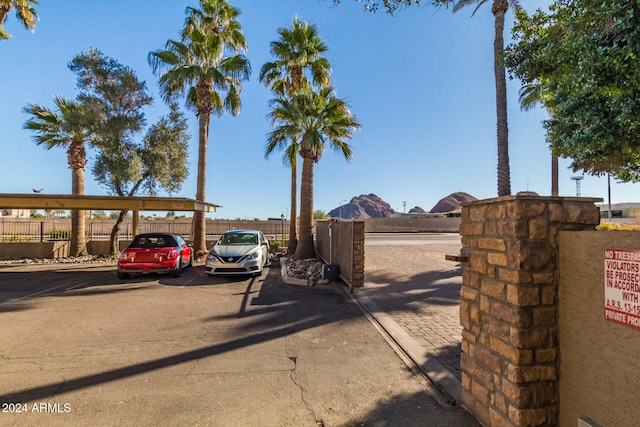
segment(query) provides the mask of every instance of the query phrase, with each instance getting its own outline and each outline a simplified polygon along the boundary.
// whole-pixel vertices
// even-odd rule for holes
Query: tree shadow
[[[385,304],[390,309],[394,309],[391,305],[395,305],[395,310],[401,310],[410,309],[409,304],[419,301],[425,304],[440,306],[446,306],[459,305],[460,293],[462,281],[462,270],[458,268],[453,270],[441,271],[427,271],[416,274],[405,279],[400,279],[395,275],[388,273],[367,274],[365,288],[355,289],[365,294],[376,301],[389,301],[393,304]],[[366,283],[375,285],[367,288]]]
[[[114,381],[213,356],[287,336],[294,332],[314,328],[331,322],[348,320],[363,316],[350,301],[343,290],[337,287],[329,287],[297,288],[286,285],[279,280],[279,269],[271,269],[256,297],[252,289],[256,282],[252,279],[248,283],[236,317],[248,317],[260,314],[269,314],[237,328],[234,334],[237,338],[164,357],[119,368],[11,392],[0,396],[0,402],[29,402],[42,400],[59,394],[66,393]],[[260,310],[248,312],[248,306],[264,307]],[[210,321],[220,320],[216,317],[210,317]]]
[[[243,291],[233,294],[243,296],[236,311],[232,314],[206,317],[203,321],[212,322],[234,318],[255,319],[234,325],[232,339],[126,366],[4,393],[0,397],[0,402],[28,402],[43,401],[54,396],[72,392],[207,358],[285,337],[294,333],[337,322],[345,322],[362,318],[362,313],[347,296],[346,289],[338,285],[303,287],[287,285],[281,282],[279,267],[271,267],[265,276],[249,278],[230,278],[221,282],[235,284],[247,281]],[[380,400],[372,411],[356,421],[342,424],[346,426],[478,426],[473,417],[463,411],[457,410],[424,408],[433,404],[432,396],[426,391],[408,395],[397,394]],[[385,292],[409,293],[408,300],[430,298],[441,301],[443,305],[452,305],[454,296],[445,288],[451,285],[438,280],[455,278],[456,274],[451,272],[445,274],[426,272],[415,275],[408,281],[393,281],[388,275],[379,275],[378,279],[392,289],[371,289],[382,299]],[[91,288],[117,285],[112,292],[152,291],[155,287],[138,285],[135,281],[125,289],[113,272],[98,283],[82,285],[73,290],[78,295],[94,295],[101,292],[108,293],[109,289]],[[192,284],[180,285],[181,280],[170,278],[159,279],[159,284],[167,286],[216,286],[218,281],[206,281],[200,276],[203,272],[194,267],[180,279]],[[425,413],[440,413],[440,417],[436,419],[425,418]],[[442,348],[442,358],[452,353],[453,348]],[[427,294],[420,292],[413,296],[411,291],[423,291]]]

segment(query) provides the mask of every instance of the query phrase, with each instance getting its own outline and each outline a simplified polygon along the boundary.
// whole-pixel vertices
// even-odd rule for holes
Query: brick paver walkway
[[[459,242],[441,244],[381,245],[365,245],[365,288],[357,288],[354,292],[367,297],[389,316],[419,344],[423,347],[427,354],[436,360],[460,381],[461,377],[460,363],[462,327],[459,322],[459,299],[462,280],[462,271],[458,263],[445,260],[445,254],[458,254],[461,246]]]

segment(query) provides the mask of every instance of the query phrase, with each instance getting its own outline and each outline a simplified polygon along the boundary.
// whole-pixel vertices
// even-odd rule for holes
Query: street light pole
[[[281,215],[281,229],[282,243],[281,247],[284,247],[285,243],[284,232],[284,225],[285,217],[284,213],[282,214]]]
[[[346,201],[346,199],[343,199],[339,200],[339,217],[341,220],[342,216],[341,212],[342,208],[342,203]]]

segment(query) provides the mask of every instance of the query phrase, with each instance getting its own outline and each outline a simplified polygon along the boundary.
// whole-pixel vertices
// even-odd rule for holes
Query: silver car
[[[232,230],[225,232],[208,253],[205,268],[206,273],[210,275],[222,274],[227,275],[241,275],[250,274],[261,275],[263,268],[269,264],[269,243],[262,232],[258,230]]]

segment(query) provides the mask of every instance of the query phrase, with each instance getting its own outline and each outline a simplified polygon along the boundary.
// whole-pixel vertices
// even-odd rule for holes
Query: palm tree
[[[278,139],[277,135],[282,135],[279,139],[286,139],[287,135],[295,134],[300,136],[300,154],[303,160],[301,188],[300,225],[299,241],[294,255],[299,258],[315,258],[315,250],[312,231],[313,221],[313,181],[314,165],[321,157],[328,143],[332,149],[343,154],[348,161],[353,157],[352,148],[345,142],[360,125],[349,110],[349,106],[344,100],[336,98],[333,88],[327,87],[316,92],[309,89],[289,99],[279,98],[272,101],[273,107],[272,115],[277,125],[270,135]]]
[[[267,116],[270,120],[272,126],[279,124],[279,126],[268,134],[265,150],[265,157],[267,157],[276,150],[282,150],[284,153],[282,157],[283,163],[290,166],[291,172],[291,192],[290,196],[291,204],[289,239],[287,250],[288,254],[294,254],[297,246],[297,157],[299,153],[299,144],[297,143],[298,133],[297,122],[299,119],[299,111],[296,110],[296,105],[288,99],[283,97],[279,97],[269,102],[272,109]]]
[[[33,6],[38,4],[38,0],[0,0],[0,40],[7,40],[12,36],[3,30],[3,26],[9,13],[15,8],[18,19],[22,22],[26,29],[33,31],[38,20],[38,16],[37,12]]]
[[[163,96],[167,101],[178,95],[186,96],[187,106],[195,110],[199,123],[199,139],[196,200],[205,201],[206,193],[206,158],[210,118],[212,113],[220,116],[226,111],[235,116],[240,112],[241,81],[248,79],[251,71],[249,61],[240,52],[247,52],[247,44],[237,19],[241,12],[232,6],[225,0],[200,0],[200,9],[187,7],[187,17],[180,41],[168,40],[164,50],[149,52],[148,60],[155,74],[159,74],[159,85]],[[193,220],[194,228],[194,249],[198,257],[207,254],[205,212],[194,212]]]
[[[508,10],[510,5],[518,10],[521,6],[518,0],[493,0],[492,7],[492,12],[495,18],[494,55],[494,69],[496,92],[497,130],[497,138],[498,160],[497,170],[498,178],[498,196],[511,195],[508,137],[507,104],[506,85],[506,74],[503,57],[504,47],[504,33],[505,15]],[[490,0],[455,0],[453,7],[454,13],[467,6],[477,5],[472,15],[474,15],[480,7]]]
[[[300,92],[310,82],[305,76],[305,70],[311,75],[311,80],[317,87],[325,87],[329,85],[331,68],[329,61],[322,56],[329,47],[319,38],[317,26],[302,22],[295,16],[291,28],[281,27],[277,29],[279,39],[270,43],[270,51],[275,60],[264,64],[261,69],[259,79],[275,93],[281,97],[291,98]],[[266,158],[277,148],[285,151],[283,162],[291,167],[291,185],[290,222],[288,250],[289,255],[295,253],[297,242],[297,176],[298,134],[287,135],[290,145],[287,147],[283,140],[276,141],[270,138],[265,149]],[[273,125],[275,117],[271,117]]]
[[[541,82],[526,84],[520,88],[519,97],[520,106],[522,110],[527,111],[531,109],[539,103],[542,103],[546,108],[551,117],[553,118],[553,111],[548,107],[545,106],[549,105],[545,101],[550,95]],[[552,153],[552,160],[551,167],[552,175],[551,196],[559,196],[558,171],[558,156]]]
[[[297,244],[297,158],[299,151],[299,145],[296,141],[297,135],[282,135],[282,139],[278,139],[273,133],[270,133],[265,151],[265,159],[277,149],[285,150],[282,158],[284,165],[289,165],[291,170],[290,205],[291,215],[290,213],[289,238],[287,245],[287,253],[294,254]],[[287,147],[286,142],[290,142]],[[283,237],[283,246],[284,244],[284,235]],[[274,124],[273,118],[272,125]]]
[[[68,100],[62,97],[55,97],[54,102],[57,111],[53,111],[33,103],[28,103],[22,111],[33,116],[23,124],[25,129],[33,130],[36,134],[33,138],[37,145],[43,145],[48,149],[55,147],[63,147],[67,149],[67,161],[72,173],[72,195],[84,195],[84,173],[87,161],[85,147],[85,143],[90,141],[91,134],[88,115],[80,102]],[[72,210],[71,250],[69,255],[76,256],[87,255],[85,235],[85,211],[77,210]]]

